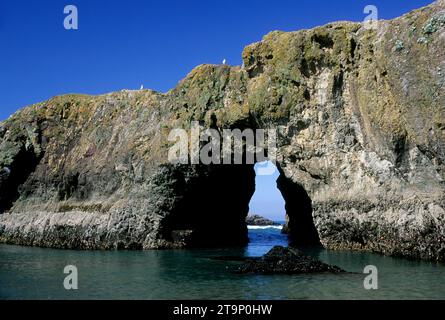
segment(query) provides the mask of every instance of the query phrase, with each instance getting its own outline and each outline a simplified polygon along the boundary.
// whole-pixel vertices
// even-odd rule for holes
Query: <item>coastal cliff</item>
[[[249,211],[248,205],[255,189],[255,173],[252,165],[198,165],[172,164],[168,161],[169,133],[174,128],[190,129],[191,121],[198,121],[202,128],[276,129],[278,137],[277,165],[280,171],[278,186],[286,202],[287,228],[298,244],[320,243],[327,248],[365,250],[386,254],[445,261],[445,1],[440,1],[391,21],[380,21],[376,29],[367,29],[361,23],[339,22],[309,30],[293,32],[271,32],[261,41],[244,48],[242,68],[223,65],[200,65],[172,90],[164,94],[148,90],[124,91],[97,96],[75,95],[62,96],[22,109],[0,124],[0,242],[48,247],[86,249],[146,249],[236,245],[245,245],[248,240],[245,219]]]

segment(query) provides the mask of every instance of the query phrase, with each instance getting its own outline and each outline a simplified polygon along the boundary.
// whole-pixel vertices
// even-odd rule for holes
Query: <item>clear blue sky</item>
[[[250,0],[201,1],[171,0],[132,0],[118,1],[96,0],[0,0],[0,120],[5,119],[18,108],[66,93],[79,93],[98,94],[128,88],[139,88],[142,83],[147,88],[162,91],[168,91],[195,66],[204,63],[221,63],[224,58],[232,65],[241,64],[241,54],[243,47],[250,43],[260,40],[262,36],[273,30],[291,31],[315,26],[338,20],[348,20],[363,21],[363,8],[368,4],[375,4],[379,9],[380,18],[392,18],[432,2],[431,0],[348,0],[342,1],[326,0],[276,0],[272,1]],[[69,32],[63,28],[63,7],[68,4],[77,5],[79,12],[79,30]]]
[[[100,94],[128,88],[137,89],[142,84],[147,88],[164,92],[170,89],[196,65],[204,63],[221,63],[224,58],[232,65],[241,65],[241,52],[245,45],[261,40],[262,36],[273,30],[291,31],[315,26],[338,20],[362,21],[365,16],[362,9],[369,4],[377,5],[380,19],[392,18],[432,2],[432,0],[346,0],[342,1],[326,0],[276,0],[272,1],[250,0],[203,1],[167,0],[134,0],[118,1],[96,0],[0,0],[0,120],[4,119],[21,107],[47,99],[53,96],[68,93]],[[66,31],[63,27],[63,8],[70,3],[76,5],[79,11],[79,30]],[[256,211],[268,215],[274,214],[279,198],[270,196],[270,204],[262,204],[265,209]],[[264,184],[258,180],[259,189]]]
[[[256,188],[255,193],[252,198],[249,206],[251,214],[258,214],[262,216],[266,217],[275,221],[285,221],[285,203],[282,197],[280,191],[276,187],[276,181],[279,175],[277,168],[274,174],[272,175],[261,176],[259,175],[256,176]],[[259,166],[258,163],[256,166],[256,172]]]

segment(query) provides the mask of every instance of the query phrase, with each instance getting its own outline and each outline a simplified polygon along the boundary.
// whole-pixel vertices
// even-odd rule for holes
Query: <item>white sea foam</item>
[[[277,229],[281,230],[283,227],[282,225],[270,226],[256,226],[248,225],[248,229],[253,229],[251,230],[260,229]]]

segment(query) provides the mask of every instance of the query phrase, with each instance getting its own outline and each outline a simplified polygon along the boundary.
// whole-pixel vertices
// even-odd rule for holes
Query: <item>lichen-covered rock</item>
[[[296,32],[272,32],[260,42],[248,46],[243,53],[244,67],[203,65],[196,68],[170,92],[163,94],[146,90],[118,92],[95,97],[78,95],[61,96],[21,110],[0,124],[0,212],[0,242],[71,248],[160,248],[211,245],[244,244],[247,240],[245,221],[249,200],[254,190],[254,173],[252,165],[234,166],[174,165],[168,162],[168,133],[174,128],[188,129],[194,119],[204,128],[276,128],[278,133],[278,166],[281,172],[279,187],[285,199],[290,231],[299,241],[320,242],[328,248],[368,250],[389,254],[445,261],[445,28],[443,21],[445,2],[441,0],[392,21],[380,21],[376,30],[367,30],[362,24],[343,22]]]

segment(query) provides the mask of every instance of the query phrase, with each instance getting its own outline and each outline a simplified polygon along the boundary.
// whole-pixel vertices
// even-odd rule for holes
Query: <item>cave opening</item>
[[[255,184],[255,178],[254,165],[202,165],[172,168],[169,174],[174,176],[172,185],[173,193],[179,195],[172,204],[173,208],[168,208],[170,213],[163,223],[163,236],[174,243],[183,244],[187,247],[242,247],[248,244],[247,226],[245,222],[249,209],[248,204],[254,192]]]
[[[0,170],[0,214],[7,212],[13,207],[15,201],[20,197],[21,193],[25,194],[30,191],[29,188],[23,185],[37,166],[41,158],[34,153],[34,148],[27,149],[23,146],[16,155],[14,161],[9,167],[5,167]]]

